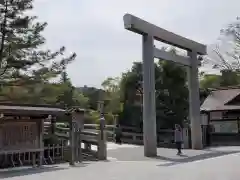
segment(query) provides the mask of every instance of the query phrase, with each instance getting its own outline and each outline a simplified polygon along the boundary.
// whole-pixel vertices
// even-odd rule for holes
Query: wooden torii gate
[[[154,58],[158,58],[175,62],[187,66],[188,72],[189,101],[190,112],[192,149],[202,149],[202,137],[200,117],[199,83],[198,80],[198,68],[199,62],[197,56],[206,54],[206,46],[168,31],[150,23],[141,19],[130,14],[125,14],[123,18],[124,22],[124,27],[128,30],[142,35],[142,39],[143,47],[142,45],[143,68],[143,120],[144,142],[144,155],[149,157],[157,155],[157,146],[156,123],[156,115],[155,92],[155,81],[154,62]],[[180,48],[188,51],[187,57],[177,55],[155,48],[154,44],[154,40],[160,41]]]

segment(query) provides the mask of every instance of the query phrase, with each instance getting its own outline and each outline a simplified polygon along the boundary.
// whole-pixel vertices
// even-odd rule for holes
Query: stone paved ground
[[[86,162],[75,167],[70,167],[66,164],[59,165],[59,166],[45,167],[41,169],[28,169],[20,171],[0,171],[0,179],[5,178],[11,180],[69,180],[116,180],[144,180],[148,179],[155,180],[210,180],[214,179],[219,180],[239,180],[240,174],[239,168],[240,166],[240,148],[236,147],[220,148],[214,148],[201,151],[185,150],[184,156],[180,157],[175,155],[175,150],[159,148],[158,151],[159,156],[156,158],[143,158],[143,148],[129,145],[125,145],[118,148],[114,148],[108,151],[108,155],[110,156],[109,161],[103,162]]]

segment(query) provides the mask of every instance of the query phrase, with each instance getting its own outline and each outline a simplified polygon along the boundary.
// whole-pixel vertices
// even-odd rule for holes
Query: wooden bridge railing
[[[94,132],[86,131],[82,131],[81,134],[81,141],[83,144],[83,153],[87,152],[85,153],[91,154],[97,158],[101,160],[107,159],[106,158],[106,145],[105,140],[106,142],[106,134],[101,134],[101,132],[100,131]],[[93,148],[94,146],[96,147],[95,149]]]
[[[143,144],[143,135],[137,128],[121,126],[122,132],[122,142],[132,144],[136,144],[140,145]],[[95,139],[97,139],[97,135],[99,132],[99,125],[95,124],[84,124],[84,129],[85,137],[84,141],[86,145],[86,146],[90,146],[86,144],[91,144],[92,146],[96,146],[96,142],[93,141],[93,136],[96,135]],[[174,146],[174,131],[172,130],[162,130],[158,132],[158,146],[166,147],[170,147]],[[106,125],[105,129],[107,141],[114,141],[114,132],[115,126],[111,125]],[[69,138],[69,128],[56,127],[56,135],[63,138]],[[89,143],[86,142],[89,141]]]
[[[138,128],[134,127],[121,126],[122,132],[122,142],[131,144],[135,144],[142,145],[143,143],[143,134]],[[163,130],[163,129],[158,132],[158,138],[157,140],[158,146],[163,147],[173,147],[174,145],[174,131],[172,130]],[[108,141],[113,141],[114,139],[114,132],[115,126],[111,125],[107,125],[106,128],[106,132]],[[97,131],[95,130],[99,127],[98,126],[97,124],[84,124],[84,129],[88,131]]]
[[[104,159],[104,155],[106,150],[104,150],[106,147],[105,142],[107,137],[106,132],[107,131],[102,132],[98,129],[100,128],[94,128],[98,126],[88,126],[90,127],[89,129],[85,129],[80,132],[80,137],[82,152],[86,154],[84,155],[89,155],[89,154],[99,159]],[[69,145],[70,141],[69,131],[69,128],[60,127],[56,126],[58,127],[55,127],[55,135],[58,137],[66,142],[64,143]],[[92,148],[95,147],[97,148]],[[103,136],[102,134],[103,132]]]
[[[143,136],[142,132],[138,129],[134,127],[121,126],[122,132],[122,142],[125,143],[142,145],[143,143]],[[159,147],[174,147],[174,131],[172,130],[162,129],[157,132],[158,133],[158,137],[157,142]],[[114,132],[115,126],[113,125],[106,125],[105,127],[106,137],[108,141],[114,141]],[[99,125],[95,124],[84,124],[84,132],[92,132],[99,133]],[[68,137],[68,128],[57,127],[56,130],[56,134],[63,137]],[[89,143],[92,142],[92,145],[96,146],[95,145],[91,139],[92,137],[88,135],[87,138],[86,140],[85,138],[85,143],[89,138]],[[187,147],[187,146],[188,145],[184,146]]]

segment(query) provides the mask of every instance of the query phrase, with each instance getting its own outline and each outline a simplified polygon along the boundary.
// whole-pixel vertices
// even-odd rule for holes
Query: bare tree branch
[[[224,57],[220,51],[219,46],[215,46],[217,47],[214,49],[213,48],[213,52],[215,52],[215,53],[219,58],[221,60],[221,64],[223,64],[227,69],[231,69],[232,71],[232,66],[231,65]]]

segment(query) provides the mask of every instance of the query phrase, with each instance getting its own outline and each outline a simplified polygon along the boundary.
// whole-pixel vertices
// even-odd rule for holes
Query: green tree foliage
[[[121,107],[120,96],[120,88],[119,83],[120,85],[120,79],[118,78],[112,78],[108,77],[102,84],[103,90],[105,91],[105,95],[104,99],[105,103],[105,111],[106,111],[112,114],[116,114],[120,112],[121,111]]]
[[[62,91],[60,95],[59,95],[57,99],[57,103],[63,107],[69,108],[73,106],[74,105],[73,98],[74,90],[75,88],[73,87],[71,82],[70,79],[69,80],[65,67],[64,70],[61,74],[60,86],[62,87]]]
[[[188,115],[188,92],[186,84],[186,74],[185,69],[174,63],[165,61],[160,61],[155,64],[155,77],[156,85],[155,83],[156,93],[156,102],[157,124],[158,128],[172,128],[177,123],[181,124],[185,120]],[[128,73],[123,74],[120,86],[122,94],[121,98],[124,103],[123,111],[120,115],[120,122],[125,125],[132,125],[140,127],[142,126],[142,67],[142,63],[134,63],[132,69]],[[177,51],[171,50],[172,53],[176,53]]]
[[[88,108],[90,109],[97,110],[98,108],[98,101],[103,100],[104,92],[105,94],[104,90],[93,87],[83,86],[85,87],[76,87],[76,89],[80,92],[86,97],[88,97],[89,101],[88,99]]]
[[[141,128],[142,126],[142,63],[138,62],[134,62],[132,67],[130,71],[123,73],[122,78],[120,84],[120,95],[122,106],[122,111],[119,115],[119,120],[120,124],[126,125],[129,126],[135,126]]]
[[[221,83],[221,75],[211,74],[203,74],[205,73],[201,74],[200,79],[200,88],[204,89],[209,88],[217,88],[221,86],[220,83],[221,85],[220,81]]]
[[[0,44],[0,80],[1,85],[0,90],[0,99],[3,101],[22,103],[45,104],[55,104],[59,102],[63,104],[71,104],[73,98],[65,98],[70,96],[81,97],[77,93],[72,90],[71,82],[69,80],[59,83],[51,83],[50,80],[57,77],[61,74],[63,79],[63,77],[67,65],[75,59],[76,55],[75,53],[68,56],[65,55],[65,47],[60,47],[58,51],[53,51],[42,48],[46,41],[42,34],[47,24],[46,22],[38,22],[36,16],[29,16],[28,12],[33,9],[33,0],[3,0],[0,4],[0,22],[1,26],[0,35],[1,39]],[[65,94],[64,103],[62,103],[61,98]]]
[[[48,80],[55,77],[61,73],[66,64],[67,64],[74,60],[77,54],[74,53],[68,57],[63,57],[65,51],[65,47],[59,48],[59,51],[54,52],[50,50],[43,50],[42,46],[45,42],[45,38],[41,34],[47,25],[47,23],[43,23],[37,22],[37,16],[28,16],[26,13],[33,9],[32,0],[2,0],[0,6],[0,22],[1,26],[0,35],[1,39],[0,46],[0,58],[1,70],[0,75],[3,85],[24,85],[32,83],[35,84],[36,82],[40,83],[44,82],[48,82]]]
[[[61,75],[61,79],[59,85],[59,87],[61,91],[58,95],[57,100],[57,104],[61,105],[63,107],[69,108],[73,106],[77,106],[81,108],[88,108],[89,98],[83,95],[83,93],[78,89],[73,86],[70,79],[69,79],[66,71],[64,70]]]
[[[202,89],[213,88],[226,87],[231,86],[235,86],[240,84],[240,78],[239,74],[235,71],[229,70],[222,70],[222,73],[220,75],[214,74],[201,74],[200,79],[200,86]]]
[[[80,108],[87,109],[89,106],[89,97],[83,95],[83,93],[78,90],[79,89],[74,88],[73,97],[73,102],[74,106],[79,106]]]
[[[98,111],[93,110],[89,110],[86,112],[85,119],[85,124],[98,124],[100,117],[100,115]]]
[[[122,112],[122,105],[121,100],[120,82],[120,78],[116,78],[108,77],[102,84],[103,90],[105,91],[104,96],[104,106],[105,118],[108,124],[114,124],[114,120],[115,116],[121,112]]]
[[[156,108],[157,112],[158,128],[173,128],[175,124],[183,124],[183,122],[188,116],[188,89],[186,83],[186,73],[185,69],[176,64],[172,62],[166,61],[159,61],[159,71],[160,71],[158,79],[155,86],[157,91],[156,96]]]

